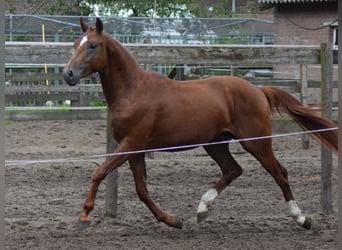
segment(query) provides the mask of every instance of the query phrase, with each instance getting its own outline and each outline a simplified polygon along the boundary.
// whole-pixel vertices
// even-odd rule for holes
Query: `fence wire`
[[[113,17],[101,17],[105,26],[105,30],[118,39],[125,43],[142,43],[165,44],[273,44],[272,22],[264,20],[252,18],[166,18],[129,17],[131,18]],[[35,41],[58,42],[72,42],[81,35],[79,22],[80,16],[18,15],[11,14],[5,16],[5,41]],[[92,24],[95,22],[95,17],[83,17],[87,23]]]

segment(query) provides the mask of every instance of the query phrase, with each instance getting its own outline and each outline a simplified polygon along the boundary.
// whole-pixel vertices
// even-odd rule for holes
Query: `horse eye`
[[[97,46],[97,44],[95,43],[91,43],[89,47],[91,49],[95,49]]]

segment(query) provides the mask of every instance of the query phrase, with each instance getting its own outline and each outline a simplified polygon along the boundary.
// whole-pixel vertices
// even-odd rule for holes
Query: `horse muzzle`
[[[80,72],[75,71],[66,67],[63,71],[63,75],[64,79],[68,85],[73,86],[77,85],[80,81]]]

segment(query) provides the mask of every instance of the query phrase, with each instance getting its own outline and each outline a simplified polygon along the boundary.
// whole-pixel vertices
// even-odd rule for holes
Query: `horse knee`
[[[99,184],[104,178],[105,177],[101,174],[97,172],[99,171],[94,171],[92,175],[92,176],[91,180],[93,184],[94,183]]]
[[[148,193],[146,189],[144,188],[136,188],[136,192],[140,200],[141,201],[145,203],[148,202]]]

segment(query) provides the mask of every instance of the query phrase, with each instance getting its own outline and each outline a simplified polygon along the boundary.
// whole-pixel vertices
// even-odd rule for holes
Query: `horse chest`
[[[138,111],[140,110],[133,109],[135,110],[120,110],[112,111],[111,114],[111,124],[113,131],[114,138],[119,141],[125,137],[128,136],[142,125],[144,118],[143,112]]]
[[[112,128],[116,130],[117,131],[125,131],[127,127],[131,127],[132,125],[132,116],[127,114],[120,114],[122,113],[118,114],[111,115],[111,124]]]

